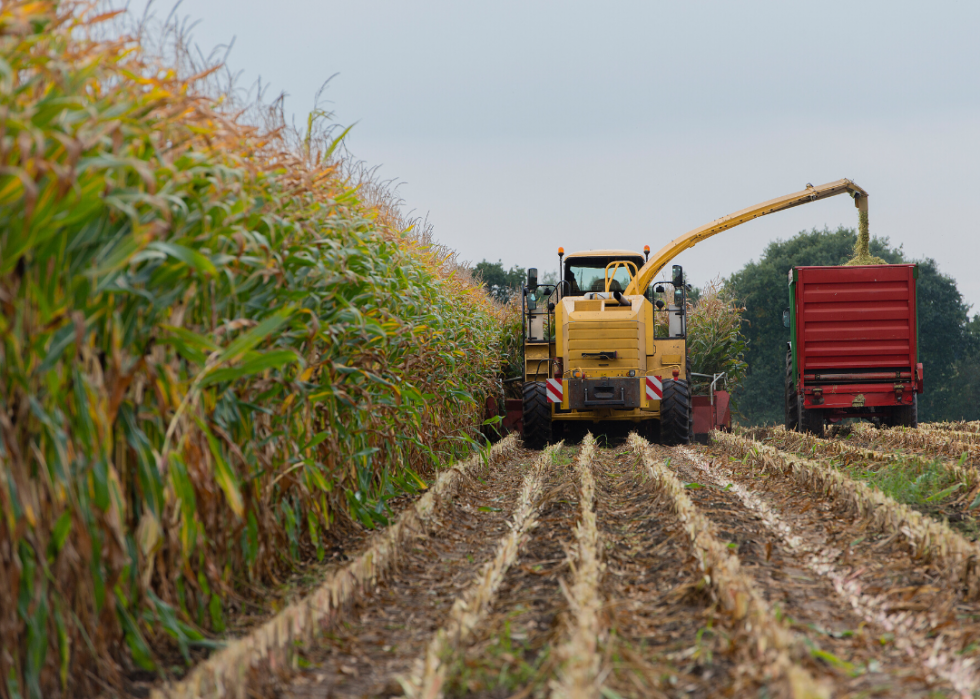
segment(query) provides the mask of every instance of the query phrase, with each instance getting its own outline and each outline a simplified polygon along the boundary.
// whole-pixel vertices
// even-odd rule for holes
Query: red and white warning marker
[[[561,403],[563,399],[563,384],[562,380],[556,379],[547,379],[546,386],[547,398],[549,402],[556,403]]]
[[[662,382],[660,376],[648,376],[646,379],[646,394],[648,399],[653,400],[662,400]]]

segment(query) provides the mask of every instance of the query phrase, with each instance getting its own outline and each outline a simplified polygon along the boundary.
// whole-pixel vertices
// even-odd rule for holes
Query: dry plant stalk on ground
[[[570,612],[568,620],[567,637],[556,653],[560,663],[557,679],[550,684],[552,698],[559,699],[591,699],[599,696],[598,678],[600,658],[598,650],[602,629],[599,616],[602,605],[599,587],[604,567],[600,560],[599,536],[595,512],[595,483],[592,471],[592,463],[596,456],[596,443],[590,432],[583,441],[576,463],[580,495],[580,518],[575,530],[576,544],[567,554],[574,574],[570,585],[562,580],[561,585],[569,604]]]
[[[948,438],[971,444],[975,444],[980,443],[980,433],[953,429],[947,429],[940,426],[936,426],[936,422],[929,424],[920,424],[917,429],[923,432],[939,436],[944,436]]]
[[[772,438],[778,446],[795,451],[830,457],[838,456],[850,461],[849,457],[878,462],[894,462],[903,460],[903,454],[897,454],[852,444],[839,440],[830,440],[822,439],[810,434],[787,431],[781,425],[772,430]],[[980,483],[980,471],[973,467],[949,461],[942,461],[937,465],[953,478],[964,483],[971,490]],[[926,433],[920,443],[931,443],[922,450],[930,454],[941,454],[957,455],[955,449],[952,453],[944,451],[942,443],[930,442]],[[875,443],[879,444],[884,441],[881,436],[888,433],[875,433]]]
[[[971,659],[962,657],[961,648],[936,634],[937,622],[929,618],[928,613],[891,610],[890,598],[876,593],[870,593],[855,576],[853,567],[841,567],[839,561],[842,551],[832,546],[820,534],[816,538],[797,536],[798,532],[765,501],[755,493],[736,482],[720,478],[721,473],[691,449],[684,449],[685,454],[715,486],[729,490],[772,532],[777,535],[790,550],[802,555],[805,565],[812,571],[828,580],[842,600],[846,601],[865,622],[895,635],[895,643],[919,664],[922,674],[927,677],[933,673],[943,678],[959,691],[964,692],[976,685],[976,670]]]
[[[754,641],[752,651],[759,663],[776,681],[785,680],[790,694],[795,699],[829,698],[829,691],[817,683],[809,673],[790,658],[790,652],[795,650],[796,642],[792,634],[778,621],[750,578],[742,571],[738,557],[715,537],[710,523],[691,501],[677,477],[661,463],[652,458],[646,441],[633,432],[629,439],[629,447],[641,458],[645,469],[655,486],[669,498],[671,507],[683,525],[704,573],[722,608],[740,622],[749,636]]]
[[[945,455],[959,457],[966,452],[971,462],[980,459],[980,445],[970,444],[977,436],[968,437],[968,441],[961,440],[958,431],[930,429],[927,425],[920,428],[895,427],[877,430],[870,425],[863,423],[855,426],[855,431],[858,435],[872,439],[876,448],[913,449],[929,454]]]
[[[410,508],[404,511],[396,523],[379,533],[369,547],[352,561],[329,576],[314,593],[303,600],[291,605],[247,636],[234,641],[195,668],[186,679],[174,685],[156,689],[151,694],[151,699],[202,699],[231,697],[245,699],[250,670],[256,665],[267,660],[273,664],[287,662],[295,640],[308,641],[314,632],[364,586],[371,584],[397,561],[401,545],[419,531],[439,500],[452,495],[469,472],[484,463],[484,454],[478,454],[442,472],[433,486]],[[518,441],[515,435],[510,435],[490,449],[490,461],[507,456],[517,448]]]
[[[862,482],[856,481],[828,464],[798,456],[733,434],[713,432],[714,439],[729,450],[766,471],[792,477],[800,485],[830,497],[868,520],[872,527],[906,538],[917,557],[941,564],[944,574],[952,584],[962,585],[965,599],[977,599],[980,595],[980,577],[976,565],[980,548],[942,522],[923,515]]]
[[[941,422],[929,423],[928,428],[934,430],[946,430],[967,432],[975,434],[980,434],[980,421],[954,421],[950,422]]]
[[[536,515],[544,481],[543,477],[546,467],[552,463],[554,454],[562,448],[560,444],[550,446],[539,455],[529,470],[522,484],[509,532],[497,545],[496,554],[484,567],[472,584],[455,602],[450,612],[448,621],[436,633],[429,644],[424,657],[418,659],[412,679],[401,682],[406,696],[433,699],[443,696],[442,689],[447,668],[447,662],[454,650],[460,648],[474,629],[484,618],[493,603],[504,577],[517,558],[521,544],[528,531],[536,525]]]

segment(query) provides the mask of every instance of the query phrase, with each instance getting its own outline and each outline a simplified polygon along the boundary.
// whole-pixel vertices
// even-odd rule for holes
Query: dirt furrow
[[[932,696],[931,692],[965,690],[973,685],[973,660],[960,655],[978,636],[975,605],[957,598],[943,579],[945,572],[910,557],[910,549],[903,537],[879,532],[850,508],[827,497],[820,487],[800,489],[803,482],[732,460],[716,448],[707,450],[705,461],[691,451],[679,450],[671,466],[688,482],[694,500],[716,523],[720,534],[728,537],[767,598],[791,620],[794,631],[804,637],[823,673],[833,675],[842,696]]]
[[[465,482],[457,496],[441,504],[426,523],[425,530],[404,545],[396,570],[358,597],[349,610],[297,653],[298,672],[269,688],[265,695],[286,698],[388,696],[403,694],[400,678],[408,676],[414,660],[423,654],[434,632],[443,626],[460,591],[466,588],[493,553],[495,543],[507,532],[523,477],[539,453],[520,450],[516,456]]]
[[[602,674],[604,686],[624,697],[707,697],[726,693],[730,696],[756,692],[758,688],[752,677],[738,674],[738,654],[732,652],[728,640],[734,636],[728,617],[717,609],[682,526],[663,495],[657,492],[629,449],[604,450],[596,467],[597,489],[597,521],[601,533],[606,570],[602,590],[606,603],[604,611],[607,639],[601,650],[603,658]]]
[[[599,589],[603,568],[600,558],[598,529],[596,523],[595,481],[592,471],[597,450],[595,441],[590,432],[584,439],[576,463],[579,493],[579,520],[575,528],[575,544],[568,552],[568,561],[573,575],[563,586],[570,610],[563,642],[556,652],[559,662],[557,676],[551,684],[551,698],[556,699],[592,699],[598,696],[597,680],[599,668],[598,646],[601,632],[599,613],[602,606]]]
[[[370,537],[353,537],[348,550],[352,557],[346,564],[328,564],[322,572],[322,579],[313,591],[284,609],[202,661],[183,679],[173,684],[164,683],[150,689],[150,699],[205,699],[232,695],[243,696],[247,688],[264,688],[270,676],[267,669],[282,673],[296,646],[310,640],[317,631],[332,620],[363,588],[371,586],[395,564],[405,543],[423,529],[440,503],[455,496],[464,482],[486,467],[499,467],[500,463],[513,461],[520,442],[512,435],[497,443],[486,453],[477,453],[441,472],[435,482],[424,494],[403,508],[394,523]]]
[[[766,429],[761,436],[766,446],[779,448],[805,458],[824,459],[859,479],[885,487],[900,497],[904,495],[905,503],[917,511],[938,521],[947,521],[951,527],[968,539],[976,542],[979,532],[974,503],[980,495],[980,468],[964,459],[920,452],[894,451],[879,448],[872,442],[867,446],[851,442],[850,437],[826,439],[790,431],[778,427]]]
[[[785,478],[820,498],[825,497],[847,513],[850,519],[859,519],[872,529],[905,540],[916,558],[931,563],[945,575],[950,589],[972,601],[980,600],[980,572],[976,564],[980,547],[954,530],[945,522],[930,518],[861,481],[855,480],[829,463],[806,458],[733,435],[719,432],[714,435],[720,448],[742,459],[745,464],[764,474]]]
[[[799,645],[788,631],[784,620],[777,615],[762,596],[751,577],[743,570],[730,542],[727,547],[719,538],[711,521],[696,507],[687,493],[685,485],[672,470],[667,468],[672,450],[661,447],[652,447],[636,434],[631,434],[629,442],[632,449],[641,458],[643,466],[657,488],[669,501],[670,510],[680,519],[692,549],[719,605],[735,622],[739,637],[732,640],[733,646],[742,646],[755,665],[755,672],[766,682],[765,694],[803,699],[827,698],[831,694],[825,683],[816,681],[798,661],[806,658]],[[657,457],[665,452],[669,455],[665,461]]]
[[[517,556],[521,542],[529,529],[535,526],[535,516],[539,501],[546,469],[552,465],[554,455],[560,451],[560,445],[552,445],[539,455],[524,478],[517,500],[517,504],[508,533],[497,543],[495,555],[483,568],[469,587],[455,600],[446,623],[433,637],[428,646],[424,657],[418,659],[411,681],[403,682],[407,694],[415,697],[435,697],[440,695],[447,669],[457,648],[466,642],[473,630],[484,618],[504,577]]]
[[[485,621],[473,631],[468,646],[456,656],[443,688],[445,696],[496,699],[503,697],[543,697],[547,695],[549,681],[556,673],[558,662],[554,649],[561,643],[563,630],[567,628],[568,605],[560,583],[570,573],[567,553],[574,545],[574,528],[579,516],[579,486],[572,460],[575,450],[566,446],[554,458],[554,467],[548,473],[537,515],[537,526],[529,531],[517,561],[508,571]]]

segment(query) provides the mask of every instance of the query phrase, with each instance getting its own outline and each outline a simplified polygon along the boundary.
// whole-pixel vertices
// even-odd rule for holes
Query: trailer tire
[[[822,410],[814,409],[807,409],[799,403],[800,413],[799,423],[801,432],[809,433],[821,438],[824,436],[824,428],[825,422]]]
[[[785,382],[785,429],[788,431],[798,431],[800,412],[798,396],[795,385],[795,380],[792,373],[792,355],[791,351],[787,351],[786,361]]]
[[[690,386],[686,380],[669,379],[662,382],[662,393],[660,431],[661,443],[667,445],[685,445],[691,443],[692,429],[692,406]]]
[[[546,382],[524,382],[523,387],[523,444],[530,449],[543,449],[552,441],[552,424],[551,409],[547,399]]]
[[[891,426],[902,426],[912,428],[918,428],[917,401],[917,395],[913,394],[913,401],[911,405],[907,406],[900,406],[895,408],[892,413],[891,422]]]

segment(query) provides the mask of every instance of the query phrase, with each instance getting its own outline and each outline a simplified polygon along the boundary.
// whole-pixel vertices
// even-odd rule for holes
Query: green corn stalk
[[[478,290],[448,270],[444,252],[402,233],[395,216],[363,204],[330,163],[337,141],[299,153],[222,113],[189,84],[145,58],[131,43],[94,38],[98,19],[74,1],[51,4],[13,0],[0,6],[0,107],[4,111],[0,179],[0,553],[0,647],[1,694],[27,696],[91,696],[121,682],[120,662],[155,669],[161,644],[174,643],[185,657],[228,624],[227,596],[274,582],[323,550],[326,530],[340,518],[355,517],[373,526],[385,521],[385,500],[417,487],[420,477],[469,450],[486,395],[498,392],[503,313]]]

